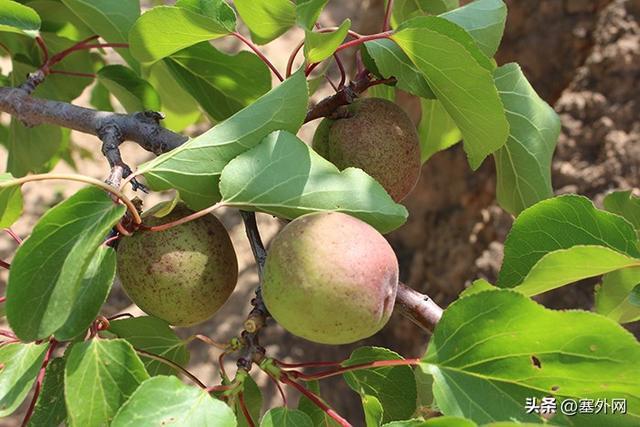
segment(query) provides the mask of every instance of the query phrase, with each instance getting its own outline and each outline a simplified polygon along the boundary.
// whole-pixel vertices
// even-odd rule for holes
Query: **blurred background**
[[[505,0],[509,8],[505,37],[497,56],[498,64],[518,61],[535,89],[561,115],[562,131],[553,164],[553,183],[557,193],[578,193],[591,197],[598,205],[606,193],[615,189],[640,189],[640,0],[551,0],[529,1]],[[473,280],[482,277],[494,283],[502,258],[503,242],[512,222],[512,217],[495,204],[495,175],[493,162],[489,158],[475,174],[469,169],[463,149],[458,145],[434,156],[424,165],[419,185],[404,202],[411,215],[403,227],[387,236],[399,257],[402,281],[446,306]],[[351,345],[334,347],[314,344],[295,338],[274,324],[265,329],[262,340],[270,356],[289,361],[338,360],[348,357],[352,349],[362,345],[382,345],[408,358],[423,355],[429,336],[400,315],[394,315],[384,330],[370,339]],[[178,331],[184,337],[196,332],[206,334],[217,341],[226,341],[240,332],[258,278],[239,214],[229,210],[219,213],[232,237],[240,262],[240,279],[235,293],[223,308],[209,321],[192,329]],[[353,22],[352,28],[362,34],[378,32],[382,23],[384,0],[332,0],[320,20],[323,26],[334,26],[349,16]],[[12,229],[25,238],[44,211],[78,189],[74,184],[54,182],[25,185],[25,213]],[[108,174],[108,164],[99,153],[99,141],[93,137],[74,133],[75,159],[79,173],[102,179]],[[342,415],[360,425],[363,421],[359,399],[340,379],[329,379],[321,384],[323,395]],[[545,305],[555,308],[592,308],[594,280],[544,294],[538,299]],[[219,350],[194,342],[189,369],[209,385],[219,379],[216,362]],[[265,46],[263,50],[279,69],[284,70],[290,50],[305,36],[302,31],[293,29],[279,39]],[[116,282],[104,314],[111,315],[122,312],[141,314],[130,302]],[[133,167],[152,157],[135,145],[124,143],[123,158]],[[276,234],[282,224],[268,215],[258,214],[258,221],[266,243]],[[266,405],[280,405],[279,398],[265,377],[259,374],[255,377],[264,388]],[[6,234],[0,234],[0,258],[10,261],[16,246]],[[419,120],[418,104],[408,96],[400,96],[400,103],[415,120]],[[219,48],[229,51],[245,49],[233,40],[215,42]],[[309,142],[318,121],[306,125],[300,133]],[[332,93],[331,86],[325,85],[313,96],[315,102]],[[144,196],[145,207],[150,207],[167,195]],[[192,136],[202,132],[211,124],[201,123],[187,129]],[[8,273],[0,271],[0,292],[4,293]],[[7,157],[4,147],[0,146],[0,167],[4,167]],[[0,425],[14,425],[20,417],[0,420]],[[61,162],[54,171],[72,171],[67,164]],[[89,96],[87,91],[75,103],[86,104]],[[230,356],[227,368],[233,372],[234,360]],[[291,394],[288,403],[295,405],[298,398]],[[1,63],[4,72],[11,68],[10,63]],[[328,75],[334,79],[339,77],[333,68]],[[345,60],[347,68],[352,69],[354,64]],[[3,123],[9,118],[3,114]]]

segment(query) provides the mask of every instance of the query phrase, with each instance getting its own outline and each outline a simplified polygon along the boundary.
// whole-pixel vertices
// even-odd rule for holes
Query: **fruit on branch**
[[[387,191],[395,201],[400,201],[415,187],[420,174],[421,164],[419,139],[415,126],[404,110],[394,103],[380,98],[365,98],[343,107],[338,111],[338,115],[347,117],[335,119],[325,118],[320,124],[313,138],[313,148],[322,156],[333,163],[341,170],[351,166],[360,168],[376,179]]]
[[[222,223],[212,214],[200,218],[160,232],[139,231],[130,237],[124,237],[120,243],[117,251],[118,273],[124,289],[130,298],[145,312],[178,326],[188,326],[204,321],[213,315],[225,302],[231,294],[237,282],[238,272],[237,258],[230,238]],[[170,214],[162,218],[150,217],[144,220],[145,225],[152,226],[175,221],[194,212],[182,205],[177,205]]]
[[[393,309],[398,282],[398,264],[395,254],[385,238],[367,223],[345,214],[334,212],[322,212],[302,216],[289,223],[274,239],[268,252],[265,266],[262,293],[265,305],[275,320],[291,333],[315,342],[329,344],[346,344],[368,337],[379,331],[387,322]]]

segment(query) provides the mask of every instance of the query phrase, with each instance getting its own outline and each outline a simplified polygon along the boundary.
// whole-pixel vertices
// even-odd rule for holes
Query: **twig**
[[[444,310],[434,302],[431,298],[412,289],[402,283],[399,283],[396,299],[396,307],[402,315],[410,319],[416,324],[426,331],[432,332],[441,318]]]
[[[395,78],[379,80],[372,80],[372,74],[365,70],[357,74],[356,78],[333,95],[322,100],[309,110],[305,119],[305,123],[309,122],[322,117],[328,117],[335,113],[338,108],[351,103],[362,93],[372,86],[382,84],[393,83]]]
[[[390,21],[394,4],[394,0],[387,0],[387,4],[386,8],[385,13],[382,29],[383,32],[388,31],[390,28]]]
[[[10,263],[3,261],[5,260],[0,260],[0,267],[2,267],[8,270],[9,268],[10,270]]]
[[[183,224],[200,218],[206,215],[223,206],[223,203],[217,203],[209,207],[193,213],[177,220],[167,223],[147,228],[147,231],[155,232],[159,232],[164,231]]]
[[[207,386],[198,379],[195,375],[190,372],[185,368],[174,362],[161,356],[139,349],[135,348],[134,350],[141,355],[155,360],[173,368],[177,370],[189,378],[193,382],[203,389],[207,390]]]
[[[58,179],[79,182],[95,186],[108,192],[117,197],[128,209],[136,224],[140,224],[142,221],[136,207],[128,197],[119,190],[104,182],[84,175],[66,174],[57,174],[50,173],[44,174],[30,175],[23,177],[0,183],[0,188],[17,185],[20,185],[31,182]]]
[[[0,89],[0,111],[5,112],[30,126],[45,124],[57,125],[62,127],[97,136],[102,128],[110,124],[117,126],[121,133],[124,140],[133,141],[146,150],[158,155],[169,151],[181,145],[189,139],[185,136],[175,133],[161,126],[158,122],[162,116],[157,113],[149,112],[142,112],[130,114],[121,114],[90,109],[64,102],[41,99],[29,96],[28,91],[23,88],[11,88],[5,87]]]
[[[4,231],[11,236],[18,245],[22,244],[23,240],[23,239],[18,236],[11,228],[5,228]]]

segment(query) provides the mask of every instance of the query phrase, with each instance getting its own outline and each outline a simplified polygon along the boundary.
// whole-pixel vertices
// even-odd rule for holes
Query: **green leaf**
[[[94,86],[91,91],[90,100],[90,104],[94,107],[99,110],[112,112],[114,109],[110,97],[110,93],[105,86],[98,81],[97,80]]]
[[[24,34],[30,37],[34,38],[39,35],[41,20],[37,12],[31,8],[23,5],[14,1],[4,0],[0,4],[0,32],[12,32],[20,34]]]
[[[462,134],[451,117],[447,112],[439,100],[421,99],[422,114],[420,123],[418,127],[418,131],[420,139],[421,153],[421,159],[423,163],[430,159],[436,153],[452,146],[459,142],[462,138]]]
[[[143,111],[160,111],[160,97],[149,82],[141,78],[131,69],[121,65],[109,65],[104,67],[97,73],[98,81],[107,88],[109,92],[115,96],[128,113]]]
[[[384,410],[383,422],[406,419],[411,417],[416,408],[417,390],[413,371],[410,366],[391,366],[353,371],[343,374],[346,382],[352,389],[362,395],[376,396]],[[403,357],[388,349],[375,347],[362,347],[355,350],[349,358],[341,366],[345,367],[367,363],[379,360],[399,360]]]
[[[65,359],[60,357],[54,359],[48,364],[43,381],[42,388],[37,400],[32,417],[30,418],[28,426],[33,427],[42,427],[59,426],[66,419],[66,410],[64,396],[64,381]]]
[[[109,43],[128,43],[128,33],[136,20],[140,15],[140,7],[139,0],[119,0],[115,2],[112,0],[60,0],[74,13],[96,34],[100,36]],[[138,65],[127,48],[120,48],[116,50],[125,61],[133,68],[137,70]]]
[[[619,323],[626,323],[640,320],[640,307],[635,300],[633,291],[637,291],[640,280],[640,267],[618,270],[604,275],[602,279],[602,283],[596,292],[595,305],[596,312],[608,317]]]
[[[429,86],[427,81],[421,72],[411,60],[396,43],[388,39],[369,41],[364,44],[366,51],[374,63],[379,77],[384,78],[396,77],[397,81],[396,87],[414,95],[425,98],[434,99],[435,95]]]
[[[486,157],[504,145],[508,137],[509,127],[503,106],[493,80],[490,61],[477,48],[474,41],[459,27],[445,19],[434,17],[419,17],[407,22],[392,37],[409,57],[423,74],[433,91],[462,133],[465,147],[471,167],[476,170]]]
[[[628,403],[628,417],[640,422],[640,384],[632,379],[640,376],[640,345],[631,334],[615,323],[597,314],[581,311],[555,311],[547,309],[519,293],[508,290],[494,290],[474,294],[456,301],[446,309],[433,334],[423,361],[435,379],[434,392],[439,409],[444,415],[463,416],[479,423],[498,421],[542,421],[540,415],[526,413],[523,408],[526,398],[550,396],[560,400],[566,399],[626,398]],[[616,418],[608,416],[600,425],[616,425]]]
[[[260,427],[314,427],[313,423],[310,417],[305,413],[299,410],[293,409],[289,409],[285,407],[277,407],[279,408],[274,408],[265,413],[260,424]]]
[[[11,327],[18,337],[26,341],[46,338],[63,326],[73,311],[73,304],[69,303],[77,299],[81,290],[83,277],[99,246],[110,229],[120,220],[126,209],[123,205],[115,204],[105,192],[97,188],[89,187],[81,190],[44,214],[34,228],[31,235],[18,249],[12,263],[7,288],[7,317]]]
[[[235,55],[228,55],[219,51],[206,41],[173,54],[164,60],[171,73],[181,85],[201,106],[206,113],[216,121],[222,121],[252,103],[271,89],[271,75],[269,69],[255,54],[245,51],[240,52]]]
[[[85,333],[99,313],[102,306],[106,300],[114,280],[116,271],[116,253],[114,249],[107,246],[101,245],[96,251],[87,268],[81,281],[77,297],[73,303],[73,308],[68,318],[62,327],[55,333],[55,337],[59,340],[70,340],[81,334]]]
[[[9,227],[21,216],[23,207],[23,199],[20,185],[19,186],[0,187],[0,229]],[[0,182],[10,181],[15,178],[9,173],[0,173]]]
[[[191,10],[193,12],[209,17],[219,22],[230,32],[234,31],[236,27],[236,16],[234,10],[227,4],[225,0],[177,0],[176,6]]]
[[[578,245],[567,249],[563,249],[551,252],[542,257],[532,268],[523,281],[515,289],[527,295],[532,296],[584,279],[615,271],[622,268],[627,268],[640,266],[640,259],[630,257],[617,251],[601,246],[590,246]]]
[[[251,210],[257,210],[281,217],[291,219],[308,213],[320,211],[338,211],[350,214],[367,222],[383,233],[389,232],[403,224],[407,217],[406,209],[393,201],[380,184],[360,169],[350,168],[340,171],[331,163],[323,158],[294,135],[285,131],[279,131],[269,135],[257,146],[233,159],[224,169],[220,179],[220,189],[225,205]]]
[[[65,372],[65,396],[67,409],[71,426],[81,426],[108,425],[118,410],[127,400],[143,381],[149,377],[136,353],[129,343],[124,340],[108,340],[94,339],[89,341],[74,344],[69,351]]]
[[[329,0],[298,0],[296,3],[296,16],[298,25],[309,30],[313,28],[319,17]]]
[[[459,0],[396,0],[393,6],[391,21],[393,27],[396,28],[401,23],[405,21],[418,16],[433,15],[438,15],[459,7]]]
[[[254,42],[260,45],[265,44],[275,39],[281,35],[294,25],[296,21],[296,6],[289,0],[235,0],[234,3],[240,16],[251,32],[251,37]]]
[[[27,127],[12,117],[9,129],[9,135],[7,169],[13,176],[20,177],[24,176],[31,172],[48,170],[47,165],[55,156],[59,151],[63,142],[63,132],[59,127],[48,125],[41,125],[31,128]]]
[[[429,372],[425,369],[424,365],[415,366],[414,375],[416,383],[417,397],[417,406],[416,413],[428,413],[434,407],[433,384],[433,378]]]
[[[596,270],[606,268],[598,274],[610,271],[606,267],[633,262],[633,258],[640,258],[635,231],[627,221],[616,215],[596,209],[588,199],[574,195],[566,195],[542,201],[522,212],[516,220],[505,242],[504,259],[497,283],[497,287],[510,288],[520,285],[519,289],[531,295],[543,288],[547,290],[570,282],[561,280],[564,276],[568,280],[577,280],[576,274],[580,275],[583,268],[591,274]]]
[[[540,98],[531,86],[517,64],[511,63],[495,69],[494,78],[504,105],[510,127],[510,134],[506,144],[494,154],[497,173],[497,198],[500,206],[512,214],[517,215],[526,208],[542,200],[554,196],[551,181],[551,161],[560,131],[560,121],[558,116],[550,106]]]
[[[263,399],[261,391],[259,387],[251,376],[247,375],[244,379],[243,386],[243,397],[245,405],[254,423],[258,422],[260,420],[261,410]],[[235,399],[234,406],[234,410],[238,424],[238,427],[250,427],[243,413],[238,399]]]
[[[332,56],[336,50],[342,43],[346,37],[351,26],[351,21],[347,19],[334,31],[325,33],[317,32],[307,29],[305,32],[304,55],[308,63],[316,63]]]
[[[182,88],[179,83],[175,80],[164,62],[160,61],[154,64],[151,68],[147,79],[156,90],[160,97],[162,105],[162,111],[165,116],[162,125],[176,132],[181,132],[188,126],[197,122],[201,115],[198,104],[189,93]]]
[[[483,279],[478,279],[473,282],[470,286],[460,293],[459,298],[467,296],[480,292],[488,290],[494,290],[498,288],[487,281]]]
[[[366,427],[377,427],[382,424],[383,416],[384,411],[382,405],[379,400],[375,397],[370,395],[362,395],[362,404],[364,412],[365,418],[365,423]]]
[[[201,209],[220,201],[218,186],[219,177],[227,163],[239,154],[255,146],[267,135],[275,130],[287,130],[291,132],[297,132],[305,118],[308,100],[306,80],[303,73],[298,72],[252,104],[203,134],[139,167],[138,172],[144,174],[147,184],[154,190],[175,189],[179,191],[182,199],[193,209]]]
[[[466,30],[475,40],[479,48],[489,57],[493,57],[497,51],[504,31],[507,14],[507,8],[502,0],[476,0],[464,6],[440,15],[439,16],[457,24]]]
[[[298,409],[307,414],[312,419],[313,426],[332,427],[341,427],[338,423],[325,412],[304,395],[300,395],[298,405]],[[319,382],[314,380],[315,381],[309,381],[305,384],[308,390],[320,397],[320,386]]]
[[[149,316],[116,320],[110,322],[109,331],[113,333],[120,338],[126,339],[130,344],[136,348],[162,357],[172,361],[181,366],[186,366],[189,360],[189,353],[184,343],[169,326],[166,321]],[[176,370],[156,360],[148,358],[143,355],[141,358],[145,365],[147,371],[151,376],[176,374]]]
[[[69,102],[79,97],[87,86],[92,83],[93,78],[81,77],[73,77],[57,74],[51,74],[33,92],[34,96],[47,99]],[[55,67],[57,70],[73,72],[90,73],[94,72],[92,57],[88,51],[79,51],[71,55]],[[12,85],[17,86],[24,82],[25,76],[39,68],[41,61],[39,57],[28,57],[20,54],[13,57]],[[43,33],[42,36],[49,49],[53,52],[58,52],[71,47],[76,42],[72,40],[63,38],[50,33]]]
[[[605,210],[619,215],[623,217],[633,224],[636,230],[640,233],[640,197],[634,196],[631,191],[618,191],[607,194],[603,202]]]
[[[49,32],[68,39],[79,41],[87,38],[94,33],[62,3],[58,0],[35,0],[27,2],[29,7],[35,10],[42,20],[41,27],[41,32]]]
[[[206,40],[216,39],[229,33],[229,29],[225,27],[224,23],[210,17],[196,13],[189,9],[170,6],[160,6],[152,9],[142,15],[135,23],[129,33],[129,41],[131,53],[139,62],[150,63],[155,62],[185,48]]]
[[[46,343],[42,344],[28,343],[12,343],[10,344],[4,344],[0,349],[0,363],[3,367],[0,371],[0,417],[4,417],[14,412],[26,397],[38,374],[48,346]]]
[[[111,427],[132,427],[155,426],[170,424],[181,426],[227,427],[236,427],[234,412],[224,403],[212,397],[205,391],[193,386],[186,385],[174,376],[156,376],[146,381],[136,390],[128,401],[121,407],[113,421]]]

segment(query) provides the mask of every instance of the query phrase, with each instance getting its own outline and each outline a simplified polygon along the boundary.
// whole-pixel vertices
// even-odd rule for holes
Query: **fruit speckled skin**
[[[341,170],[351,166],[360,168],[376,179],[387,191],[395,201],[400,201],[414,188],[420,175],[421,165],[419,138],[415,126],[404,110],[394,103],[380,98],[364,98],[356,101],[345,108],[349,117],[336,119],[323,119],[314,136],[312,145],[316,152],[333,163]]]
[[[227,231],[219,220],[213,215],[207,215],[198,219],[161,232],[140,231],[129,237],[124,237],[120,243],[117,251],[118,273],[127,294],[143,311],[177,326],[188,326],[207,320],[224,304],[233,291],[237,281],[238,267],[236,255]],[[167,223],[181,218],[194,212],[179,204],[170,214],[162,218],[145,218],[145,224],[151,226]]]
[[[398,281],[398,262],[390,245],[374,228],[358,219],[345,214],[334,212],[323,212],[301,216],[290,223],[276,236],[269,250],[265,266],[262,290],[264,301],[273,318],[291,333],[317,343],[342,344],[354,342],[368,337],[379,331],[388,321],[394,306]]]

